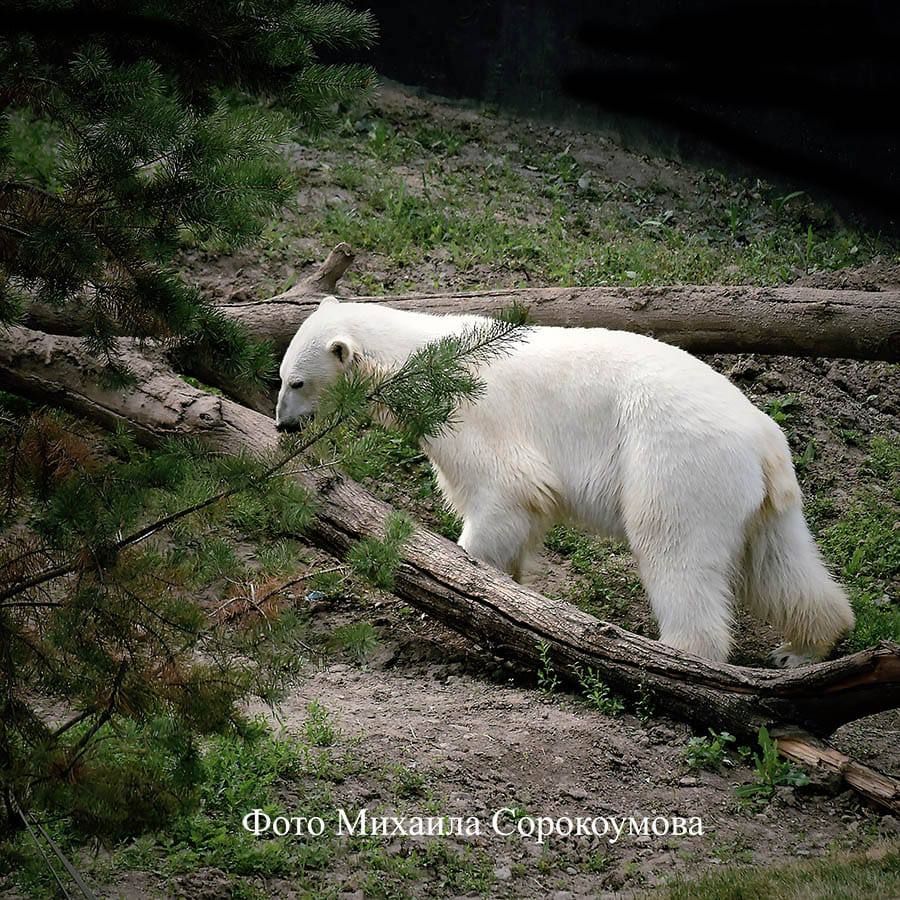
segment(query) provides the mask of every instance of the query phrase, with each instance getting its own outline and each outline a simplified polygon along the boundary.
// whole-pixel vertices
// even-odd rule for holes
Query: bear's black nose
[[[280,432],[297,432],[303,429],[303,419],[288,421],[276,422],[276,430]]]

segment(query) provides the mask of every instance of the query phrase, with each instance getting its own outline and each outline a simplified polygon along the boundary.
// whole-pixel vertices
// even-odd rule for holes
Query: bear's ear
[[[332,295],[330,295],[323,298],[320,302],[320,306],[323,306],[333,304],[338,304],[339,302],[338,298]]]
[[[331,340],[328,345],[328,351],[336,356],[339,362],[345,367],[349,366],[358,356],[358,349],[355,343],[352,339],[346,336],[341,336]]]

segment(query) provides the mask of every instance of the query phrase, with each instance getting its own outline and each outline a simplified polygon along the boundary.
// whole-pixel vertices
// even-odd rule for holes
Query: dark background
[[[618,135],[627,145],[680,158],[750,171],[824,194],[845,212],[856,212],[896,232],[900,218],[900,11],[900,0],[746,2],[738,0],[568,0],[550,4],[520,0],[413,0],[392,3],[366,2],[380,22],[381,37],[373,62],[384,76],[446,96],[478,99],[560,124],[578,124]]]

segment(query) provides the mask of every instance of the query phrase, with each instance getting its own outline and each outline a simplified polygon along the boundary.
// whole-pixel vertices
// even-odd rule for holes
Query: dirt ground
[[[420,774],[445,813],[488,816],[505,805],[544,815],[667,815],[702,816],[704,837],[622,838],[617,844],[585,839],[554,840],[542,848],[530,841],[489,836],[472,839],[489,856],[494,882],[491,895],[526,898],[617,897],[661,885],[673,877],[739,862],[767,867],[799,858],[818,858],[835,849],[866,849],[876,838],[900,839],[900,821],[878,814],[832,780],[816,778],[805,789],[779,788],[770,805],[748,810],[737,805],[733,788],[752,779],[752,768],[737,758],[720,773],[689,771],[681,755],[693,731],[658,709],[644,722],[632,714],[604,715],[567,693],[546,694],[535,687],[534,673],[519,672],[456,634],[414,612],[390,595],[360,590],[352,596],[313,602],[308,609],[313,627],[325,634],[342,624],[363,620],[375,625],[381,644],[364,664],[347,655],[312,672],[278,712],[288,732],[304,722],[309,701],[318,700],[334,717],[346,742],[371,769],[398,762]],[[900,387],[895,366],[847,361],[721,356],[709,359],[762,406],[774,398],[796,394],[803,408],[792,423],[791,440],[796,451],[815,441],[816,455],[802,475],[805,490],[827,485],[838,508],[853,495],[866,448],[836,437],[841,427],[868,435],[896,435],[900,418]],[[497,118],[490,123],[491,142],[467,143],[450,165],[487,162],[502,150],[530,143],[558,152],[563,146],[605,184],[645,185],[655,180],[680,197],[700,223],[705,215],[695,176],[678,164],[632,155],[605,138]],[[294,245],[294,256],[262,258],[250,252],[226,258],[191,257],[190,267],[195,280],[216,297],[261,296],[306,272],[327,250],[326,238],[313,234]],[[361,252],[352,271],[383,291],[503,285],[521,281],[521,273],[489,269],[461,272],[437,251],[413,263],[399,264],[376,252]],[[900,776],[900,713],[895,711],[848,725],[834,736],[834,744],[881,769]],[[394,121],[450,121],[456,128],[475,123],[478,113],[465,105],[443,104],[391,85],[382,91],[378,109]],[[299,217],[350,197],[346,190],[329,186],[337,152],[302,146],[294,151],[294,163],[308,174],[299,199]],[[878,290],[900,286],[900,265],[883,258],[853,270],[796,275],[803,284]],[[778,639],[765,625],[741,618],[736,660],[759,664]],[[374,807],[394,802],[363,772],[340,785],[340,800]],[[573,576],[565,558],[547,550],[537,590],[563,591]],[[207,871],[179,877],[169,888],[192,897],[216,895],[216,875]],[[346,864],[327,876],[340,897],[363,896]],[[654,626],[644,598],[636,596],[628,612],[632,628],[652,635]],[[264,886],[270,896],[292,896],[290,884],[274,881]],[[392,842],[387,852],[402,854],[411,838]],[[395,166],[416,189],[416,170]],[[345,294],[361,290],[352,277],[340,287]],[[427,896],[443,895],[439,885],[429,885]],[[422,812],[412,800],[405,811]],[[524,177],[537,177],[522,165]]]
[[[659,710],[645,722],[632,715],[605,716],[566,694],[548,695],[527,685],[528,673],[518,672],[384,594],[369,611],[385,639],[367,667],[350,661],[331,663],[310,677],[280,709],[280,721],[289,731],[305,722],[309,701],[316,700],[332,712],[347,740],[359,739],[354,749],[375,771],[389,760],[421,773],[445,814],[489,816],[508,805],[548,816],[702,816],[704,837],[624,837],[613,846],[598,838],[554,839],[543,847],[529,840],[486,835],[471,841],[489,855],[496,880],[492,896],[525,898],[618,896],[664,884],[677,874],[689,874],[735,862],[767,865],[868,846],[874,837],[900,839],[900,821],[874,813],[853,794],[828,779],[816,779],[804,789],[779,788],[774,802],[758,810],[742,810],[735,804],[734,787],[752,779],[751,767],[738,763],[719,772],[690,772],[680,756],[692,732]],[[872,764],[899,773],[900,715],[892,713],[856,722],[838,732],[834,742]],[[341,789],[341,801],[421,815],[421,803],[394,808],[376,781],[362,777]],[[360,601],[322,604],[313,615],[327,629],[360,616]],[[289,885],[269,884],[273,896],[290,896]],[[347,871],[334,871],[335,885],[347,890]],[[393,852],[403,853],[405,841],[396,841]]]

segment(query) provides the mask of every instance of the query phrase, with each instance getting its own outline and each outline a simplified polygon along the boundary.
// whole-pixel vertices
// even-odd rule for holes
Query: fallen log
[[[529,288],[424,294],[347,297],[354,302],[381,303],[403,309],[441,314],[460,312],[493,315],[514,305],[525,308],[534,324],[570,327],[600,327],[644,333],[696,353],[750,352],[774,355],[809,356],[900,361],[900,291],[831,290],[803,287],[711,286]],[[296,286],[267,300],[221,303],[219,309],[259,341],[270,341],[278,354],[283,353],[297,329],[318,304],[322,295],[332,292],[354,258],[348,244],[338,244],[320,268]],[[36,304],[27,310],[24,325],[50,333],[76,335],[84,332],[86,318],[73,308],[62,309]],[[239,392],[239,399],[259,407],[259,394]]]
[[[448,293],[347,297],[354,302],[383,303],[397,308],[432,313],[467,313],[491,315],[515,305],[524,307],[535,324],[571,327],[598,327],[644,333],[696,353],[731,353],[736,352],[900,361],[900,291],[873,292],[792,287],[708,286],[673,286],[669,287],[612,287],[534,288]],[[303,287],[264,301],[221,304],[220,309],[258,340],[270,340],[281,354],[299,326],[316,307],[320,298]]]
[[[575,679],[590,667],[614,689],[629,693],[647,691],[659,711],[705,727],[724,728],[751,739],[762,725],[824,736],[846,722],[900,705],[900,647],[886,643],[847,657],[794,670],[768,670],[712,663],[598,620],[567,603],[542,596],[492,568],[469,558],[458,546],[418,526],[404,545],[395,579],[395,594],[498,654],[535,667],[547,657],[561,674]],[[224,398],[195,389],[179,378],[161,354],[142,355],[131,341],[121,339],[118,349],[136,377],[127,388],[112,388],[102,378],[102,367],[76,338],[49,335],[22,328],[11,328],[0,340],[0,386],[53,403],[108,426],[124,421],[149,445],[168,435],[190,436],[221,452],[269,451],[279,444],[272,419]],[[329,470],[316,470],[295,475],[315,496],[318,510],[306,538],[342,559],[361,538],[382,536],[392,509],[357,484]],[[900,812],[896,780],[880,775],[893,787],[879,801]],[[852,785],[847,766],[841,775]]]

